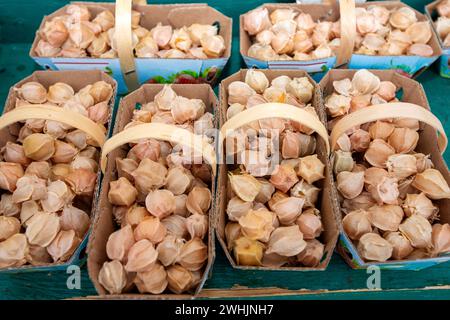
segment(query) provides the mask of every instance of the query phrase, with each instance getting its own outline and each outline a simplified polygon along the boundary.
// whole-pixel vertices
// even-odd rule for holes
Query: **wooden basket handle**
[[[415,104],[400,102],[395,102],[391,103],[388,103],[370,106],[356,111],[347,115],[336,123],[331,133],[330,137],[332,149],[335,150],[337,139],[348,130],[353,127],[366,123],[391,118],[403,118],[414,119],[425,123],[435,128],[438,132],[438,146],[441,153],[444,153],[448,143],[446,134],[442,124],[437,117],[425,108]]]
[[[179,128],[175,126],[159,123],[144,123],[129,128],[118,133],[106,141],[102,148],[101,161],[101,168],[103,173],[105,173],[107,161],[107,155],[112,151],[122,145],[141,139],[157,139],[180,144],[191,148],[198,153],[203,155],[204,160],[211,165],[213,174],[216,175],[216,167],[217,165],[216,154],[212,146],[205,141],[202,136],[196,135],[185,129]]]
[[[337,52],[336,65],[337,67],[346,63],[351,59],[354,47],[356,35],[356,23],[355,4],[355,0],[339,0],[340,16],[340,26],[341,30],[340,45]]]
[[[133,2],[133,4],[138,5],[147,5],[147,1],[145,0],[132,0]]]
[[[34,119],[57,121],[76,128],[84,132],[96,141],[100,147],[105,143],[106,135],[99,125],[90,119],[76,112],[47,104],[32,104],[34,105],[21,106],[3,114],[0,118],[0,130],[14,123],[25,120]]]
[[[121,69],[128,91],[133,91],[139,87],[134,54],[132,46],[132,26],[131,22],[132,16],[132,7],[133,3],[138,4],[146,4],[146,1],[134,0],[116,0],[115,17],[116,22],[115,31],[115,35],[117,46],[117,51]]]
[[[327,153],[328,155],[330,152],[329,137],[326,128],[319,119],[319,118],[301,108],[296,107],[288,104],[280,103],[265,103],[252,107],[241,112],[227,121],[225,123],[222,127],[220,132],[221,132],[219,140],[221,146],[224,139],[235,130],[254,121],[272,118],[283,118],[295,121],[312,129],[322,137],[326,145]]]

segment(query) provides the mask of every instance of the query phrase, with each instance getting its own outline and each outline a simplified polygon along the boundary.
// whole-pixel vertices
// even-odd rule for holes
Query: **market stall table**
[[[233,269],[226,259],[220,246],[217,244],[217,257],[214,265],[212,277],[208,280],[200,298],[215,297],[227,298],[244,296],[299,299],[360,299],[364,298],[381,299],[450,299],[450,262],[420,271],[381,271],[381,290],[368,289],[367,281],[371,274],[364,270],[353,270],[335,253],[326,272],[294,272],[246,271]],[[61,0],[47,0],[39,3],[31,0],[10,1],[0,0],[0,83],[0,101],[5,101],[10,86],[39,68],[29,57],[29,49],[36,30],[44,14],[51,12],[68,2]],[[45,272],[37,273],[5,274],[0,273],[0,299],[61,299],[78,297],[95,296],[96,292],[89,279],[86,266],[82,266],[80,289],[69,289],[67,285],[69,274],[64,270],[49,274]],[[161,0],[157,3],[170,3],[205,2],[229,16],[233,17],[234,27],[232,56],[224,72],[224,76],[230,75],[245,66],[239,52],[238,22],[240,14],[258,6],[265,1],[249,0],[236,5],[236,1],[171,1]],[[448,134],[450,132],[448,101],[450,86],[450,80],[439,77],[436,64],[431,69],[422,74],[418,79],[424,86],[433,112],[440,118]],[[410,0],[405,2],[422,11],[427,1]],[[445,161],[450,162],[450,150],[446,150]]]

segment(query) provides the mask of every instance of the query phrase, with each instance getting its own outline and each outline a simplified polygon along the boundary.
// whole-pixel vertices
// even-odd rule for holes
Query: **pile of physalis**
[[[450,198],[450,189],[441,172],[435,169],[433,163],[428,155],[415,151],[419,140],[420,125],[419,121],[406,118],[392,118],[368,123],[352,128],[337,138],[337,150],[334,155],[334,172],[342,210],[345,215],[342,222],[345,233],[354,242],[361,257],[367,261],[407,260],[433,257],[450,250],[450,224],[439,224],[437,200]],[[392,81],[381,81],[376,75],[364,69],[356,72],[352,79],[347,78],[333,82],[334,92],[325,98],[325,107],[331,120],[330,124],[331,128],[345,115],[369,106],[399,101],[396,97],[397,87]]]
[[[137,289],[141,293],[159,294],[168,291],[179,294],[195,289],[202,279],[208,257],[209,211],[212,201],[212,176],[211,167],[200,159],[195,159],[190,149],[179,144],[153,139],[143,139],[125,145],[126,157],[115,158],[117,176],[109,184],[108,200],[113,206],[113,212],[118,229],[109,236],[106,246],[106,253],[109,260],[104,263],[98,275],[98,281],[110,294],[117,294],[131,292]],[[207,111],[204,101],[197,99],[189,99],[177,94],[170,85],[165,85],[153,100],[143,104],[140,109],[135,109],[131,121],[126,125],[124,130],[143,123],[162,123],[182,128],[206,138],[205,132],[214,128],[213,115]]]
[[[64,262],[71,258],[89,229],[93,198],[98,176],[99,145],[94,139],[81,130],[53,120],[29,119],[10,126],[9,133],[14,139],[7,142],[1,150],[0,173],[0,188],[2,192],[0,203],[0,268],[18,267],[28,264],[37,266]],[[104,81],[99,81],[87,86],[77,92],[69,85],[60,81],[47,87],[37,81],[29,81],[14,89],[16,110],[22,107],[45,104],[58,107],[81,114],[95,122],[106,132],[105,124],[109,121],[111,110],[110,101],[113,95],[113,87]]]
[[[319,159],[316,149],[316,136],[313,130],[297,122],[275,117],[252,122],[238,129],[227,137],[226,156],[235,160],[235,166],[228,166],[228,186],[226,212],[227,219],[225,233],[228,248],[234,255],[236,264],[243,266],[282,267],[314,267],[319,264],[324,253],[324,244],[319,240],[323,229],[318,200],[324,176],[325,164]],[[270,82],[262,71],[248,70],[244,81],[234,81],[226,88],[228,100],[227,118],[240,117],[240,112],[268,102],[280,102],[301,108],[317,117],[316,109],[311,105],[314,94],[314,86],[308,77],[291,78],[284,75],[275,78]],[[284,113],[280,106],[280,117]]]

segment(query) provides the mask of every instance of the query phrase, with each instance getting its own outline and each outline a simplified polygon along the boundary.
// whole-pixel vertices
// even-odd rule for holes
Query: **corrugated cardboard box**
[[[321,242],[325,244],[324,254],[320,263],[317,267],[284,267],[280,268],[258,267],[241,266],[236,263],[232,253],[228,251],[225,236],[225,227],[228,219],[226,212],[226,208],[229,200],[227,196],[228,177],[227,175],[228,171],[233,169],[222,162],[219,167],[217,189],[218,187],[215,207],[216,213],[216,232],[220,243],[230,263],[234,268],[250,270],[261,270],[306,271],[325,270],[327,267],[333,253],[336,243],[338,235],[338,221],[336,216],[337,206],[335,191],[332,186],[331,177],[332,174],[327,155],[324,141],[317,135],[317,144],[316,151],[320,160],[326,165],[325,172],[325,178],[320,182],[321,192],[317,207],[320,211],[324,230],[320,237]],[[322,123],[326,123],[326,116],[323,108],[321,104],[321,94],[318,86],[305,71],[295,70],[261,70],[267,77],[270,81],[276,77],[286,75],[292,78],[297,77],[308,77],[315,87],[315,93],[313,97],[312,104],[315,108]],[[234,81],[244,81],[247,70],[242,70],[221,81],[220,90],[221,127],[225,121],[226,113],[228,106],[228,86]]]
[[[118,157],[125,157],[127,152],[127,146],[122,148],[117,148],[109,154],[109,159],[102,184],[101,191],[97,208],[97,214],[94,223],[88,246],[88,265],[89,275],[98,293],[106,298],[117,299],[126,299],[130,298],[143,299],[182,299],[193,298],[202,288],[211,271],[215,255],[215,239],[212,225],[215,219],[213,206],[215,201],[212,200],[211,207],[209,214],[209,222],[210,226],[207,240],[208,246],[208,259],[201,282],[192,294],[163,294],[159,295],[145,294],[139,294],[136,290],[132,292],[119,295],[107,295],[106,291],[98,280],[98,274],[104,262],[108,260],[106,253],[106,245],[108,238],[117,228],[115,225],[113,214],[113,207],[108,200],[109,184],[116,179],[117,174],[116,165],[114,159]],[[125,126],[130,122],[137,104],[144,104],[153,101],[156,94],[162,90],[163,84],[147,84],[125,97],[121,100],[114,130],[114,134],[123,131]],[[218,102],[216,97],[210,86],[206,84],[190,85],[173,84],[172,87],[177,94],[187,98],[193,98],[200,99],[205,103],[207,112],[215,113],[215,128],[218,122],[217,106]],[[216,179],[213,177],[211,186],[212,198],[215,199]]]
[[[441,2],[441,0],[437,0],[425,6],[425,12],[432,24],[434,32],[435,32],[442,50],[442,54],[440,58],[440,68],[439,66],[441,76],[446,78],[450,78],[450,46],[445,47],[442,40],[437,33],[435,26],[435,22],[438,17],[436,9],[437,5]]]
[[[410,56],[405,55],[401,56],[380,56],[353,54],[348,66],[349,69],[393,69],[406,76],[411,77],[415,77],[422,72],[441,56],[442,52],[436,35],[433,33],[432,37],[429,44],[432,48],[434,53],[432,57]],[[355,5],[358,7],[366,8],[370,6],[376,5],[385,7],[390,10],[396,8],[409,6],[399,1],[378,1],[374,2],[369,2]],[[419,21],[428,21],[427,17],[419,12],[414,10]]]
[[[223,57],[214,59],[170,59],[148,58],[135,58],[136,69],[139,83],[153,82],[162,83],[171,83],[177,80],[178,76],[183,74],[196,77],[199,81],[213,84],[217,81],[231,54],[232,26],[232,19],[225,16],[213,8],[203,4],[174,4],[170,5],[145,5],[133,6],[134,10],[142,13],[141,25],[150,30],[159,22],[165,25],[169,24],[176,28],[190,25],[194,23],[211,24],[218,22],[220,26],[219,34],[225,39],[226,49]],[[40,39],[38,31],[30,51],[30,56],[45,69],[62,70],[88,70],[97,69],[102,70],[114,77],[117,81],[119,95],[129,92],[122,74],[119,59],[103,59],[88,57],[82,58],[40,57],[36,55],[35,49]],[[93,16],[105,10],[115,13],[115,5],[110,3],[73,2],[87,6]],[[45,22],[64,14],[67,7],[66,6],[43,18],[39,30],[44,26]]]
[[[294,69],[303,70],[311,74],[315,80],[320,80],[323,75],[330,69],[336,67],[336,55],[328,58],[304,61],[264,61],[253,58],[247,55],[248,50],[252,44],[251,36],[243,29],[243,24],[244,14],[240,16],[240,52],[248,68],[271,69]],[[332,4],[275,4],[265,4],[257,8],[266,8],[269,10],[269,14],[276,9],[291,8],[302,12],[311,14],[313,20],[330,21],[334,22],[340,19],[339,7]]]
[[[450,255],[418,260],[394,260],[382,263],[378,262],[365,262],[359,255],[354,244],[344,232],[340,225],[341,232],[338,244],[338,250],[348,264],[353,268],[357,269],[366,268],[370,266],[377,266],[382,269],[403,270],[418,270],[442,263],[450,260]],[[430,110],[426,96],[422,86],[417,82],[399,74],[392,70],[370,70],[382,80],[390,81],[394,83],[398,89],[403,91],[401,101],[415,104]],[[421,124],[420,136],[416,151],[429,155],[436,169],[440,171],[448,183],[450,183],[450,175],[446,164],[439,150],[438,146],[436,130],[430,126]],[[333,91],[332,81],[341,80],[347,78],[352,78],[356,70],[332,70],[323,78],[319,85],[325,97]],[[436,200],[434,202],[439,208],[440,221],[443,223],[450,223],[450,199]],[[338,215],[342,216],[339,205],[339,209]],[[334,178],[333,183],[335,189]]]
[[[20,88],[24,83],[35,81],[40,83],[46,88],[58,82],[66,83],[73,87],[76,92],[87,85],[92,84],[98,81],[104,81],[113,86],[113,94],[109,104],[111,108],[110,119],[108,122],[108,129],[111,130],[110,122],[114,108],[115,98],[117,91],[117,85],[116,81],[101,71],[95,70],[90,71],[38,71],[14,85],[10,90],[4,109],[3,114],[15,109],[15,103],[18,98],[18,94],[15,88]],[[89,230],[82,240],[82,242],[70,259],[63,263],[55,264],[49,264],[38,266],[27,265],[17,268],[0,269],[0,272],[7,272],[12,273],[42,271],[65,270],[71,265],[81,265],[86,259],[84,249],[88,243]],[[99,170],[96,187],[91,205],[90,215],[92,222],[96,209],[100,183],[100,170]],[[15,141],[15,137],[10,134],[8,128],[4,128],[0,133],[0,149],[9,141]]]

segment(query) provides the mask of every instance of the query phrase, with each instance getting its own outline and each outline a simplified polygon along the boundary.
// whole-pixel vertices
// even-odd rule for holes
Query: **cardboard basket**
[[[116,26],[123,26],[124,32],[117,33],[119,58],[111,59],[104,59],[88,57],[83,58],[41,57],[36,55],[35,50],[40,38],[39,32],[43,27],[45,23],[53,18],[64,14],[67,6],[63,7],[44,18],[38,30],[30,51],[30,56],[41,66],[46,69],[59,70],[87,70],[98,69],[106,72],[116,79],[118,83],[118,93],[123,94],[137,89],[139,85],[147,82],[166,83],[174,83],[181,74],[194,77],[195,81],[216,84],[231,54],[232,26],[232,19],[225,16],[213,8],[203,4],[144,5],[134,5],[132,9],[141,13],[141,25],[150,30],[159,22],[163,24],[169,24],[176,28],[195,23],[210,24],[218,22],[220,26],[219,34],[225,39],[226,50],[222,58],[210,59],[172,59],[150,58],[135,58],[131,46],[131,33],[124,31],[131,29],[131,21],[127,25],[126,17],[131,15],[132,0],[118,0],[116,4],[110,3],[78,2],[73,3],[87,6],[93,16],[107,9],[116,15]],[[146,1],[139,1],[143,4]]]
[[[403,104],[389,104],[391,111],[382,109],[381,113],[384,118],[400,117],[398,114],[391,114],[392,110],[399,112],[401,107],[401,112],[405,118],[412,117],[419,120],[426,121],[432,121],[433,126],[421,122],[420,136],[416,151],[429,155],[436,169],[440,171],[447,182],[450,183],[450,174],[441,153],[445,148],[446,143],[445,139],[445,133],[438,119],[432,115],[423,87],[417,82],[399,74],[393,70],[371,70],[371,72],[377,76],[383,81],[390,81],[394,83],[399,90],[403,91],[400,101],[416,106],[406,106]],[[340,223],[340,237],[337,248],[339,252],[347,263],[354,269],[362,269],[372,266],[376,266],[382,269],[399,270],[419,270],[439,264],[450,260],[450,255],[442,255],[438,257],[432,258],[412,260],[395,260],[384,262],[365,262],[359,255],[354,244],[344,232]],[[347,78],[352,78],[356,70],[332,70],[325,76],[319,84],[324,96],[330,95],[333,91],[332,81],[341,80]],[[374,115],[378,106],[382,108],[386,105],[373,106],[374,109],[367,113],[366,108],[350,114],[340,121],[346,121],[351,120],[355,126],[355,116],[365,122],[370,121],[374,121]],[[440,219],[442,223],[450,223],[450,199],[434,200],[434,203],[439,207]],[[337,136],[343,129],[334,127],[333,131],[330,136],[332,150]],[[338,203],[339,208],[338,216],[342,217],[341,213],[340,204]],[[333,186],[337,195],[334,178],[332,178]],[[435,127],[439,130],[441,134],[438,138]],[[335,126],[344,126],[338,122]],[[422,107],[425,110],[421,110],[418,106]],[[346,119],[346,117],[352,117],[352,119]]]
[[[442,54],[440,58],[439,67],[441,77],[450,78],[450,46],[445,47],[442,40],[438,34],[436,30],[434,22],[435,22],[438,16],[436,10],[437,5],[441,2],[441,0],[437,0],[425,6],[425,12],[431,22],[432,26],[440,45],[442,50]]]
[[[434,53],[432,57],[412,56],[405,55],[399,56],[386,56],[353,54],[348,66],[349,69],[392,69],[397,71],[403,75],[410,77],[416,77],[441,56],[442,52],[436,35],[433,33],[429,44],[432,48]],[[399,1],[380,1],[356,4],[356,7],[366,8],[375,5],[385,7],[390,10],[396,8],[409,6]],[[414,10],[419,21],[428,21],[427,17],[419,12],[413,9]]]
[[[225,228],[228,218],[227,219],[226,209],[228,202],[228,180],[227,173],[229,169],[225,163],[220,163],[219,167],[217,187],[217,194],[215,206],[216,214],[216,233],[219,241],[229,261],[233,268],[248,270],[267,270],[300,271],[322,271],[326,269],[333,253],[339,233],[338,226],[338,221],[335,214],[338,210],[331,178],[332,173],[328,157],[328,140],[325,127],[322,135],[320,128],[318,128],[316,151],[320,160],[325,164],[325,178],[321,182],[320,188],[322,189],[317,206],[321,213],[322,220],[324,231],[320,237],[321,242],[325,244],[324,254],[318,266],[314,267],[284,267],[278,268],[245,266],[237,265],[234,258],[227,248],[225,236]],[[247,70],[241,70],[222,81],[220,86],[221,134],[223,140],[226,134],[225,130],[235,127],[234,123],[241,121],[248,123],[249,118],[245,119],[246,115],[237,115],[225,123],[226,111],[228,104],[228,86],[234,81],[244,81]],[[315,90],[313,97],[312,104],[320,118],[316,127],[320,127],[325,123],[326,116],[323,108],[321,104],[321,94],[319,88],[312,78],[304,71],[298,70],[261,70],[270,81],[278,76],[285,75],[292,77],[308,77],[311,83],[314,84]],[[252,107],[251,111],[255,110],[253,114],[254,119],[260,118],[275,117],[294,119],[291,114],[285,110],[276,109],[282,107],[288,108],[293,106],[287,105],[278,105],[266,104]],[[301,123],[306,123],[307,116],[303,114],[304,118],[295,116]],[[294,107],[292,108],[300,112],[304,110]],[[219,151],[223,153],[224,150],[220,147]],[[254,108],[261,108],[258,111]],[[319,134],[326,139],[319,137]],[[313,125],[312,121],[309,125]]]
[[[106,245],[108,238],[116,229],[113,214],[113,207],[108,200],[109,184],[117,178],[115,158],[126,156],[127,148],[119,147],[131,141],[146,138],[151,138],[180,143],[187,143],[191,146],[195,139],[200,139],[199,144],[193,144],[199,146],[202,152],[204,160],[211,165],[213,176],[211,190],[213,199],[215,199],[216,179],[214,174],[217,169],[216,154],[213,148],[208,145],[205,147],[200,136],[195,136],[188,131],[175,126],[156,123],[149,123],[132,127],[124,130],[125,126],[130,122],[137,104],[144,104],[154,100],[155,95],[162,90],[163,84],[147,84],[123,98],[120,103],[113,137],[105,143],[102,153],[102,169],[105,173],[99,198],[96,218],[93,225],[93,229],[89,239],[88,250],[88,267],[89,275],[99,295],[106,299],[191,299],[200,292],[211,271],[215,256],[215,239],[213,230],[214,214],[214,200],[212,200],[209,216],[208,249],[208,259],[201,282],[193,293],[179,294],[165,293],[159,295],[132,293],[125,293],[118,295],[109,295],[98,280],[99,272],[104,262],[108,260],[106,252]],[[206,111],[213,113],[217,108],[218,101],[210,86],[206,84],[185,85],[173,84],[172,88],[177,94],[187,98],[201,99],[206,104]],[[217,127],[218,117],[216,113],[214,126]],[[108,155],[109,162],[105,160]]]
[[[356,29],[354,10],[354,0],[344,0],[339,2],[339,7],[334,1],[330,1],[320,4],[265,4],[257,8],[266,8],[271,12],[277,9],[288,8],[294,9],[301,12],[308,13],[312,16],[313,20],[330,21],[335,22],[342,16],[345,22],[341,27],[341,47],[337,55],[328,58],[303,61],[264,61],[247,56],[248,50],[252,44],[251,36],[243,29],[243,23],[244,15],[240,15],[240,52],[248,68],[271,69],[290,69],[303,70],[311,74],[314,80],[320,80],[326,72],[330,69],[341,66],[349,61],[352,53],[351,50],[354,46],[354,42]]]
[[[34,81],[40,83],[46,88],[58,82],[63,82],[72,86],[76,92],[88,85],[98,81],[104,81],[110,84],[113,88],[113,93],[109,105],[111,108],[110,117],[107,124],[109,130],[111,128],[110,123],[114,107],[117,85],[116,81],[101,71],[93,70],[89,71],[37,71],[28,77],[15,84],[10,90],[6,102],[2,117],[0,117],[0,149],[9,141],[15,142],[16,137],[11,134],[7,125],[11,125],[19,121],[30,119],[45,119],[49,120],[60,121],[78,128],[86,132],[90,132],[97,137],[96,139],[100,146],[106,140],[106,136],[102,131],[98,132],[91,126],[96,124],[80,114],[61,109],[57,107],[46,105],[32,105],[32,107],[26,107],[16,108],[15,105],[18,95],[15,89],[20,87],[25,83]],[[86,261],[85,248],[87,244],[90,229],[83,238],[81,243],[70,259],[65,262],[56,264],[52,263],[36,266],[30,265],[26,265],[19,267],[0,269],[0,273],[18,273],[25,272],[65,270],[72,265],[83,265]],[[91,206],[90,218],[93,222],[96,209],[99,191],[101,174],[99,169],[97,177],[96,185]]]

